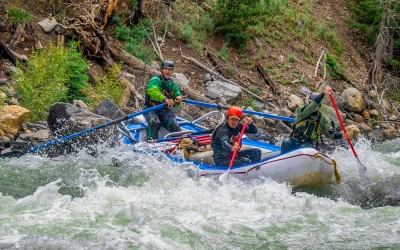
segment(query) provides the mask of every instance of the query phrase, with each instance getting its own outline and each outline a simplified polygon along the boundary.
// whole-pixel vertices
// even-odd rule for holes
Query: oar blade
[[[367,187],[371,185],[371,182],[369,177],[368,174],[366,166],[358,159],[360,158],[357,158],[358,164],[358,166],[359,174],[365,186],[367,186]]]
[[[218,180],[221,182],[226,182],[229,178],[230,172],[230,168],[228,168],[228,170],[219,176]]]

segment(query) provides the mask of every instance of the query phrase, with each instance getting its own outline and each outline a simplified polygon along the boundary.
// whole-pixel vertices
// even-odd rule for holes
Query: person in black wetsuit
[[[243,128],[243,124],[239,123],[242,118],[242,109],[235,106],[231,106],[228,111],[227,121],[223,124],[216,128],[212,136],[212,140],[211,145],[214,152],[213,156],[215,165],[218,166],[228,166],[232,157],[234,150],[240,150],[242,145],[237,143],[241,129]],[[235,160],[233,166],[245,164],[260,161],[261,157],[261,150],[257,148],[252,148],[239,151]],[[257,129],[253,123],[251,117],[245,117],[243,121],[247,122],[247,126],[244,133],[249,133],[253,134],[257,133]]]

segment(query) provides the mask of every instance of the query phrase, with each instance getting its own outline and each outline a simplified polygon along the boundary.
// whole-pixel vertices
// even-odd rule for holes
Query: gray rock
[[[43,29],[45,33],[50,33],[55,27],[58,24],[55,18],[51,17],[45,19],[40,22],[38,22],[39,26]]]
[[[242,92],[240,87],[236,86],[232,84],[220,81],[214,81],[206,88],[207,90],[206,96],[212,99],[217,99],[223,97],[224,97],[227,102],[231,101],[238,97],[238,95]]]
[[[176,78],[176,81],[184,85],[189,86],[189,81],[184,74],[180,73],[173,73],[172,76],[175,80]]]
[[[96,113],[104,117],[106,117],[112,120],[118,119],[124,117],[125,115],[125,113],[121,110],[119,109],[117,105],[113,103],[110,99],[107,98],[100,103],[96,109]]]

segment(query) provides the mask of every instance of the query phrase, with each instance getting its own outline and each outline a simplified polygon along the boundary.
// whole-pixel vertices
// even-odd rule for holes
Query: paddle
[[[239,150],[237,148],[233,153],[232,157],[229,164],[228,169],[225,173],[221,174],[218,180],[222,182],[228,179],[230,172],[231,168],[233,165],[234,161],[236,158],[237,154]],[[242,129],[239,135],[238,141],[236,143],[240,144],[242,140],[243,135],[247,126],[247,122],[244,122]]]
[[[259,112],[248,110],[242,109],[244,110],[242,110],[244,114],[255,115],[273,119],[276,119],[289,122],[295,122],[295,120],[296,119],[287,117],[275,115]],[[201,106],[218,109],[223,109],[228,110],[229,108],[229,106],[222,106],[215,104],[213,104],[202,102],[186,99],[185,98],[184,102],[187,103]]]
[[[59,139],[56,139],[40,145],[33,147],[32,147],[25,151],[12,151],[7,153],[1,154],[0,153],[0,158],[20,157],[21,156],[27,153],[31,153],[43,148],[45,148],[56,144],[60,142],[75,138],[75,137],[94,131],[113,125],[118,123],[122,121],[128,120],[140,115],[154,111],[162,108],[165,107],[165,104],[160,104],[158,105],[141,111],[136,113],[125,116],[107,123],[78,132],[70,135],[68,135]]]
[[[370,186],[371,184],[370,180],[368,176],[367,169],[363,163],[360,160],[354,148],[350,139],[351,138],[346,138],[348,143],[350,146],[354,155],[358,162],[358,167],[360,176],[362,180],[366,186]],[[344,133],[347,133],[346,129],[344,125],[340,114],[339,113],[337,106],[334,99],[331,92],[330,94],[329,92],[329,97],[332,103],[339,121],[342,129]]]

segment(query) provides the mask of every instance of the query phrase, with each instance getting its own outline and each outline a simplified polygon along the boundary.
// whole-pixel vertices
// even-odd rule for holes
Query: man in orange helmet
[[[240,132],[244,125],[239,122],[242,118],[242,109],[235,106],[231,106],[228,111],[227,116],[228,114],[226,123],[222,124],[221,126],[217,127],[212,136],[212,140],[211,145],[215,154],[213,156],[215,165],[220,166],[228,166],[232,157],[234,151],[240,149],[242,145],[237,143]],[[261,150],[256,148],[239,151],[233,165],[240,165],[260,161],[261,157]],[[245,117],[243,120],[248,124],[244,132],[253,134],[257,133],[257,129],[253,123],[251,117]]]

